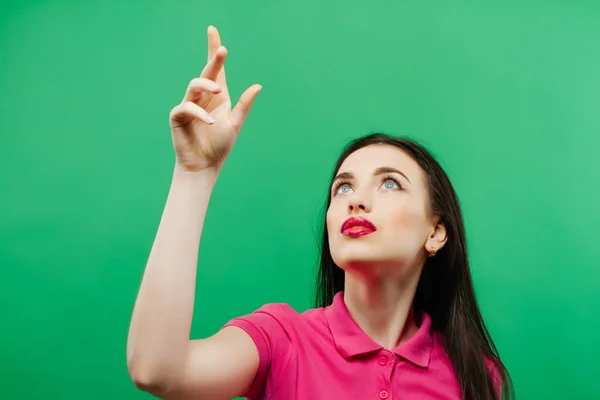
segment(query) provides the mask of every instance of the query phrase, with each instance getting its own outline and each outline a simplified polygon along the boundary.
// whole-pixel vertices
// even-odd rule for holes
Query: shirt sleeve
[[[226,323],[223,327],[235,326],[245,331],[251,338],[255,344],[259,355],[259,366],[253,382],[249,390],[244,396],[250,399],[258,399],[263,393],[265,398],[274,391],[277,379],[284,371],[292,354],[292,342],[285,324],[296,312],[290,306],[283,304],[268,304],[249,314],[235,318]]]

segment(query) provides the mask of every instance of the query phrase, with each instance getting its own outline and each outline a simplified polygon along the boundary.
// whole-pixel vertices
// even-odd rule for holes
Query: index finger
[[[210,61],[214,56],[217,51],[221,45],[221,41],[219,33],[216,27],[210,25],[207,30],[208,40],[208,56],[207,61]]]

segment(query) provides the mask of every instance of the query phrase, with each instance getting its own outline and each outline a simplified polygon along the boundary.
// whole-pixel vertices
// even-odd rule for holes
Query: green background
[[[600,157],[600,3],[593,1],[331,1],[40,1],[4,1],[0,7],[0,313],[0,399],[150,399],[135,388],[127,375],[125,349],[129,318],[168,191],[174,158],[168,124],[169,112],[180,100],[189,81],[201,71],[206,60],[206,27],[216,25],[228,50],[227,73],[234,102],[248,85],[260,82],[264,88],[219,179],[211,201],[201,245],[193,337],[209,336],[231,317],[250,312],[266,302],[288,302],[300,311],[311,306],[320,223],[328,178],[340,149],[349,139],[377,130],[418,139],[436,155],[454,182],[463,207],[475,283],[484,316],[513,377],[518,399],[600,399],[597,363],[600,352],[600,263],[597,256],[600,219]]]

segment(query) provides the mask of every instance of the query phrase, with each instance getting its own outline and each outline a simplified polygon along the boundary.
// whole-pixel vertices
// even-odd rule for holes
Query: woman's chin
[[[384,259],[379,257],[373,257],[373,254],[349,254],[342,257],[341,256],[338,260],[334,259],[334,261],[341,269],[349,271],[359,269],[369,269],[378,268],[390,264],[389,260]]]

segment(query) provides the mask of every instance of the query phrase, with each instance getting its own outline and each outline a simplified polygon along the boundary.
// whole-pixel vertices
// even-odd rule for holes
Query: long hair
[[[430,315],[433,329],[442,334],[465,400],[499,400],[493,379],[501,379],[501,396],[505,399],[514,399],[514,390],[508,372],[500,359],[497,349],[486,327],[477,303],[469,267],[465,230],[459,202],[453,187],[442,167],[424,147],[410,139],[393,137],[382,133],[375,133],[356,139],[347,145],[340,156],[331,177],[331,182],[345,159],[356,150],[372,144],[384,144],[396,146],[412,157],[420,166],[426,175],[431,206],[434,213],[439,216],[447,231],[447,242],[434,256],[426,259],[414,299],[414,310],[416,315],[424,311]],[[344,271],[335,264],[330,253],[326,221],[324,221],[318,276],[316,287],[316,307],[324,307],[330,305],[335,294],[344,289]],[[325,212],[331,203],[330,190],[325,207]],[[496,378],[488,366],[490,362],[497,373]]]

